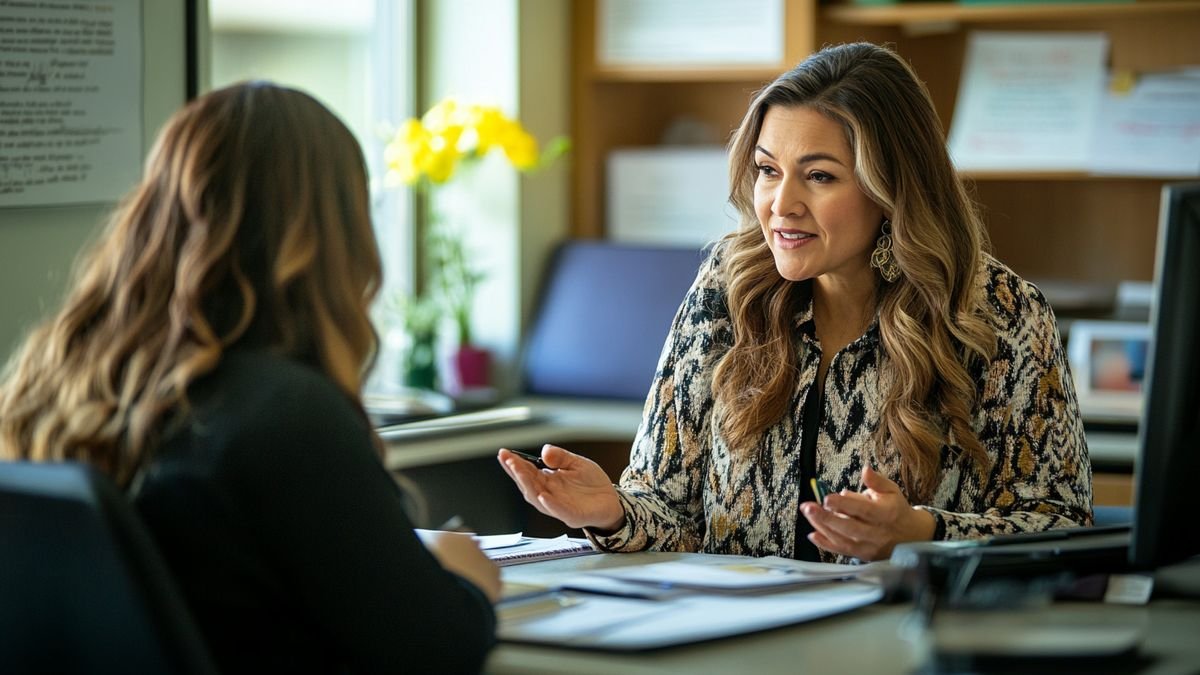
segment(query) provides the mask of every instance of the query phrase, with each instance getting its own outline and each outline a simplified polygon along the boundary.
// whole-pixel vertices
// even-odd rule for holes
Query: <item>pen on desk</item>
[[[540,469],[547,469],[549,468],[540,457],[526,453],[514,450],[508,450],[513,454],[526,460],[533,464]]]

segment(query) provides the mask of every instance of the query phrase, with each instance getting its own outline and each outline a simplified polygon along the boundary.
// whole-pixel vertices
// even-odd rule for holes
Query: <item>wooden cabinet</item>
[[[573,145],[572,214],[572,236],[583,238],[604,237],[604,167],[607,154],[615,148],[656,145],[671,121],[685,117],[714,128],[722,143],[739,122],[754,91],[813,51],[817,0],[785,0],[785,61],[767,68],[709,68],[669,69],[601,66],[596,61],[597,0],[574,0],[573,5],[572,131]]]
[[[862,40],[893,44],[929,86],[941,120],[948,127],[953,115],[967,34],[973,30],[1032,31],[1104,31],[1110,39],[1110,68],[1142,72],[1200,63],[1200,0],[1162,0],[1149,2],[1033,4],[902,3],[888,6],[828,5],[811,0],[785,0],[785,61],[774,67],[756,69],[734,68],[664,69],[601,67],[595,59],[596,0],[578,0],[574,3],[573,134],[575,141],[572,234],[590,239],[604,235],[604,168],[606,156],[613,148],[656,144],[671,121],[685,116],[716,128],[722,141],[737,126],[753,92],[823,44]],[[1152,276],[1160,188],[1167,178],[1092,176],[1081,173],[1014,172],[968,175],[989,227],[995,254],[1027,278],[1111,282],[1126,279],[1149,280]]]

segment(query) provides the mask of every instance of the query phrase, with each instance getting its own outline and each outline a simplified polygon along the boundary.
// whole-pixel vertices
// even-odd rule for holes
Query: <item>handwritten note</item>
[[[112,0],[93,2],[50,0],[27,2],[0,0],[0,207],[115,201],[139,178],[142,158],[142,85],[141,0]]]

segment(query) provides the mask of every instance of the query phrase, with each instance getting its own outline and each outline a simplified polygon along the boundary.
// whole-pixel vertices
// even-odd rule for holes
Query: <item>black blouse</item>
[[[481,590],[443,569],[418,540],[403,507],[404,496],[376,456],[367,420],[326,376],[302,364],[258,350],[226,354],[215,371],[197,382],[189,392],[191,408],[185,422],[168,433],[152,462],[131,488],[132,496],[180,583],[222,672],[477,672],[494,640],[494,613]]]

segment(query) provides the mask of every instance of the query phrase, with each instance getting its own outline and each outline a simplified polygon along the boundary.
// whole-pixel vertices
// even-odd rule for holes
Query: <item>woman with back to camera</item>
[[[595,545],[608,551],[679,550],[846,561],[885,559],[899,542],[965,538],[1091,524],[1091,471],[1078,408],[1051,308],[1041,293],[987,253],[984,227],[951,163],[931,98],[907,63],[886,48],[860,43],[824,48],[757,93],[730,145],[731,198],[742,225],[715,246],[675,317],[626,470],[615,488],[595,462],[550,445],[542,449],[543,471],[503,449],[497,457],[531,505],[571,526],[584,528]],[[811,486],[816,477],[833,492],[818,504]]]
[[[404,511],[402,494],[380,461],[381,444],[367,420],[360,397],[363,374],[377,344],[367,309],[380,284],[381,262],[370,221],[366,172],[360,148],[342,122],[307,94],[265,83],[249,83],[218,90],[193,101],[170,119],[151,153],[142,182],[119,206],[103,236],[84,261],[63,309],[30,336],[14,360],[0,394],[0,458],[42,461],[80,460],[94,464],[127,489],[172,569],[222,672],[393,672],[478,670],[494,638],[493,600],[499,592],[499,572],[466,535],[446,535],[421,546]]]

